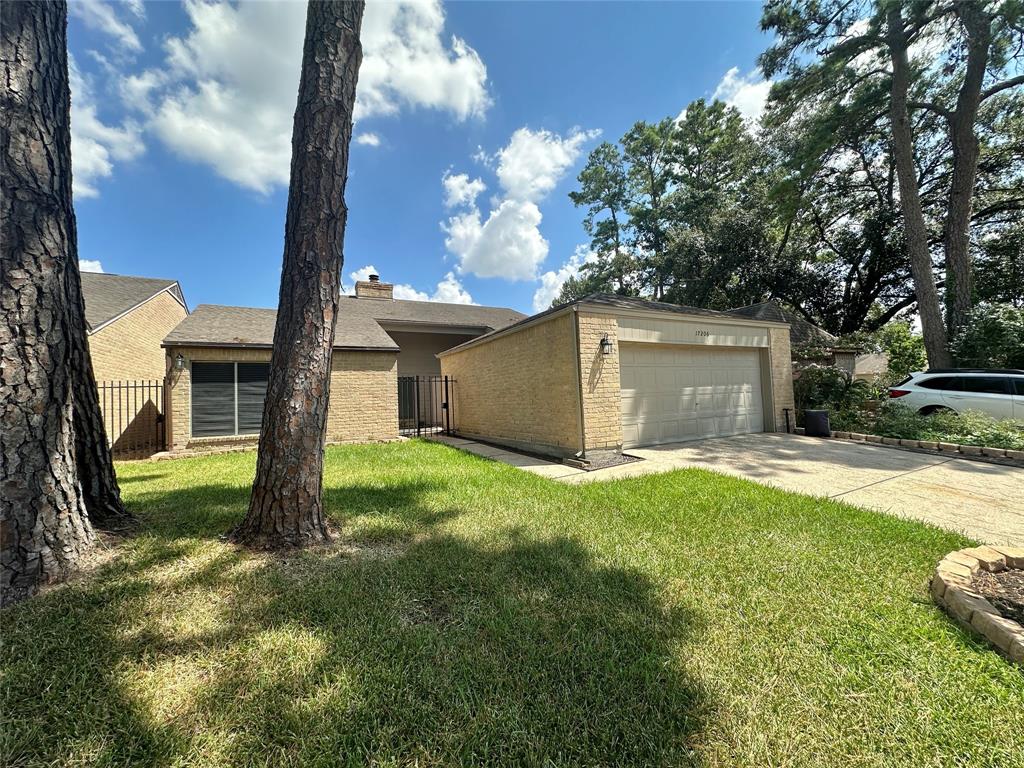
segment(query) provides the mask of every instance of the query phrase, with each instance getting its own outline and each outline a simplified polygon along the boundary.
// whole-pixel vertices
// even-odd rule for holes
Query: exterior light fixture
[[[175,359],[176,368],[179,370],[183,370],[185,366],[185,359],[181,353],[178,353]]]
[[[612,354],[613,346],[612,342],[607,334],[602,337],[600,342],[600,346],[601,354],[605,356],[609,356]]]

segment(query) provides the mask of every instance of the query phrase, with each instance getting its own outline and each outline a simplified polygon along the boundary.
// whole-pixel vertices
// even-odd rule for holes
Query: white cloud
[[[354,140],[357,144],[374,147],[379,147],[381,144],[381,139],[378,134],[369,132],[357,134]]]
[[[548,243],[539,230],[543,216],[537,204],[552,191],[579,158],[585,143],[599,135],[599,131],[584,131],[574,128],[565,138],[547,130],[533,131],[527,128],[521,128],[514,132],[508,144],[493,156],[497,161],[496,173],[501,191],[491,202],[491,209],[485,218],[476,204],[476,198],[485,187],[480,179],[470,180],[467,174],[446,173],[443,179],[446,206],[467,208],[449,217],[442,225],[446,247],[459,261],[458,270],[482,277],[499,277],[511,280],[536,280],[538,269],[548,255]],[[487,154],[478,148],[476,155]]]
[[[559,294],[564,283],[569,279],[578,275],[583,264],[592,262],[597,259],[597,254],[585,245],[578,245],[572,257],[560,268],[556,271],[547,271],[540,276],[540,285],[535,292],[533,298],[533,309],[538,312],[548,309]]]
[[[396,299],[420,301],[429,301],[459,304],[475,304],[471,296],[452,272],[448,272],[438,284],[432,294],[420,291],[407,284],[395,284],[394,295]]]
[[[443,36],[445,17],[440,0],[422,0],[418,2],[368,3],[362,29],[364,59],[360,70],[356,117],[396,114],[402,106],[432,108],[451,112],[459,120],[483,115],[491,103],[486,86],[486,68],[476,51],[460,38],[452,35],[446,47]]]
[[[738,67],[732,67],[723,77],[713,94],[713,99],[718,99],[737,109],[749,124],[755,124],[759,121],[764,109],[773,81],[765,80],[759,70],[755,70],[745,75],[741,75]]]
[[[474,206],[478,195],[486,189],[484,182],[478,178],[471,180],[467,174],[452,174],[449,169],[442,177],[442,182],[445,192],[445,206],[449,208],[461,206]]]
[[[129,52],[136,53],[142,51],[142,45],[133,27],[121,19],[114,8],[114,4],[98,0],[74,0],[69,5],[70,13],[81,20],[86,26],[110,36],[123,49]],[[145,15],[139,0],[133,0],[133,2],[117,6],[126,7],[139,19]]]
[[[143,0],[122,0],[123,4],[138,18],[141,19],[145,18],[146,14]]]
[[[451,217],[443,227],[447,235],[445,243],[449,251],[458,257],[460,270],[481,277],[499,277],[511,280],[531,280],[536,277],[537,269],[548,255],[548,243],[538,230],[543,216],[535,203],[506,199],[490,212],[486,220],[481,223],[480,211],[476,209]]]
[[[448,272],[443,280],[439,282],[431,300],[447,303],[468,304],[475,304],[470,294],[464,288],[461,283],[452,272]]]
[[[482,146],[478,145],[476,150],[471,157],[477,163],[487,168],[493,168],[494,157],[485,151]]]
[[[190,24],[187,34],[167,39],[165,65],[126,79],[121,90],[130,103],[150,117],[153,129],[172,150],[191,160],[211,166],[221,176],[241,186],[263,193],[289,182],[291,135],[301,64],[306,8],[305,3],[244,1],[240,2],[186,0],[185,8]],[[473,48],[457,37],[443,38],[445,16],[439,0],[404,0],[400,2],[371,3],[366,7],[361,36],[364,53],[357,91],[356,120],[396,114],[409,107],[443,110],[460,120],[484,114],[490,102],[486,86],[486,68]],[[368,132],[356,140],[376,147]]]
[[[141,155],[145,149],[141,136],[141,128],[132,121],[126,121],[119,126],[108,125],[99,118],[90,83],[79,70],[73,58],[69,58],[69,71],[72,102],[71,122],[72,148],[73,192],[77,198],[90,198],[99,196],[97,182],[112,175],[115,161],[129,161]]]
[[[367,281],[371,275],[378,275],[380,274],[374,265],[367,265],[351,272],[350,271],[349,277],[353,284],[362,281]]]
[[[462,304],[475,304],[471,296],[452,272],[448,272],[442,280],[438,282],[432,294],[418,290],[408,284],[394,284],[393,294],[396,299],[419,301],[429,301]],[[349,276],[353,283],[365,280],[372,274],[380,274],[372,264],[350,272]]]
[[[584,131],[573,129],[565,139],[547,130],[533,131],[524,127],[515,131],[506,147],[497,152],[498,167],[496,172],[500,184],[510,197],[520,200],[538,201],[550,192],[579,157],[584,143],[600,135],[600,130]]]
[[[79,259],[79,269],[81,272],[100,273],[104,272],[100,260]]]

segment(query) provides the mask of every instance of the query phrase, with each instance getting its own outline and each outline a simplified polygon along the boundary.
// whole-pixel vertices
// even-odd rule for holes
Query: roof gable
[[[176,281],[167,279],[150,278],[99,273],[82,272],[81,280],[86,319],[89,331],[94,332],[104,325],[132,310],[156,295],[168,289],[185,306],[184,298]]]

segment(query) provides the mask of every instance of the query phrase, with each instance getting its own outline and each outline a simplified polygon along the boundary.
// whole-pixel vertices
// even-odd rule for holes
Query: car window
[[[1024,396],[1024,378],[1015,378],[1010,380],[1014,383],[1015,393],[1020,396]]]
[[[956,377],[944,376],[940,376],[927,379],[920,382],[918,386],[929,389],[947,390],[959,388],[955,385]]]
[[[984,376],[960,377],[961,391],[973,393],[1010,394],[1009,385],[1009,381],[1006,377]]]

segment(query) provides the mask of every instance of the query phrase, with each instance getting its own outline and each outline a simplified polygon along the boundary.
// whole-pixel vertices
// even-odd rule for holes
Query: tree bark
[[[68,303],[74,324],[71,340],[74,377],[73,386],[75,449],[78,474],[90,522],[96,527],[107,530],[123,529],[133,523],[134,517],[124,508],[114,468],[111,447],[108,441],[86,334],[85,310],[77,259],[74,268],[68,270]],[[72,220],[72,253],[77,254],[77,234]]]
[[[77,269],[71,184],[70,101],[66,38],[67,10],[65,3],[40,1],[0,3],[0,57],[4,78],[0,93],[0,182],[2,197],[0,204],[0,310],[4,316],[0,326],[0,415],[3,427],[0,433],[0,591],[0,603],[8,604],[31,594],[43,583],[60,579],[73,571],[94,540],[76,467],[74,417],[75,343],[76,319],[68,301],[68,285]]]
[[[342,250],[347,213],[344,199],[357,77],[362,55],[360,32],[364,2],[310,2],[308,6],[302,71],[294,122],[291,172],[282,275],[269,380],[258,453],[256,476],[247,514],[232,536],[237,542],[260,548],[299,547],[330,540],[322,505],[322,475],[326,420],[329,403],[331,362],[343,259]]]
[[[892,3],[887,15],[887,40],[893,67],[890,107],[893,141],[893,150],[900,192],[900,203],[903,215],[907,246],[928,362],[931,367],[949,367],[952,363],[936,285],[919,191],[913,153],[913,137],[908,106],[908,92],[910,76],[906,37],[899,3]]]
[[[959,91],[956,107],[948,119],[953,159],[952,176],[946,216],[944,239],[947,283],[946,296],[948,334],[951,339],[962,328],[973,305],[974,289],[969,237],[974,191],[980,151],[975,125],[982,96],[982,89],[992,39],[991,18],[981,3],[961,2],[953,5],[966,33],[968,48],[965,75]]]

